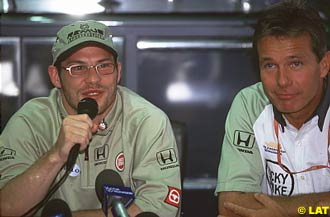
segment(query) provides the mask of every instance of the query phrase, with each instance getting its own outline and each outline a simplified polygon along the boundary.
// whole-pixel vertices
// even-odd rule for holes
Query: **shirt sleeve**
[[[179,157],[175,139],[170,122],[166,115],[160,111],[147,116],[142,122],[137,133],[136,148],[133,172],[133,180],[136,187],[135,193],[136,197],[135,202],[143,211],[148,211],[156,213],[160,216],[176,216],[180,209],[181,199],[181,183]]]
[[[222,145],[221,158],[218,170],[218,177],[216,191],[214,192],[230,191],[253,192],[261,192],[261,185],[263,174],[263,167],[258,147],[256,143],[253,131],[253,124],[258,114],[254,105],[260,103],[260,99],[249,97],[241,91],[235,98],[226,119],[224,140]]]
[[[0,176],[1,174],[0,183],[0,189],[9,181],[26,170],[28,168],[38,159],[38,155],[39,151],[36,145],[36,138],[32,130],[29,126],[28,121],[22,116],[18,115],[14,115],[7,124],[4,130],[0,136]]]

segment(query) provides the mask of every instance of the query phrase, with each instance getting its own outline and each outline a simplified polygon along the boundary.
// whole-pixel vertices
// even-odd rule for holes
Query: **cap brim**
[[[117,51],[105,44],[94,40],[86,40],[88,41],[81,42],[74,45],[60,54],[54,61],[53,59],[53,65],[56,65],[60,60],[60,62],[62,61],[71,55],[71,54],[80,49],[83,47],[90,45],[99,47],[109,51],[109,52],[113,54],[115,60],[117,60],[118,55]]]

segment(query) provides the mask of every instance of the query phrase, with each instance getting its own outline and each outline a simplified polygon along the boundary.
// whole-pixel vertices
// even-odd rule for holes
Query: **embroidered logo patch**
[[[172,168],[179,167],[178,159],[175,150],[172,148],[170,148],[156,153],[156,157],[161,170],[171,169]]]
[[[103,146],[96,148],[95,147],[94,153],[94,157],[95,161],[103,161],[108,159],[109,153],[109,145],[105,144]]]
[[[243,153],[252,154],[253,154],[253,151],[251,149],[253,148],[255,140],[254,136],[252,133],[236,130],[235,130],[234,134],[233,143],[237,148],[237,150]]]
[[[163,166],[175,163],[177,162],[177,159],[176,154],[173,148],[165,150],[159,152],[156,154],[157,160],[160,166]]]
[[[181,197],[181,190],[170,186],[168,186],[168,193],[166,198],[165,201],[167,203],[178,208],[180,203]]]
[[[255,139],[253,134],[252,133],[236,130],[235,129],[234,135],[234,139],[233,144],[236,146],[247,149],[252,149],[254,144]]]
[[[117,170],[121,172],[122,171],[124,170],[125,164],[125,158],[123,152],[119,153],[116,157],[115,164]]]
[[[16,151],[12,149],[1,147],[0,148],[0,161],[12,159],[15,159],[16,153]]]

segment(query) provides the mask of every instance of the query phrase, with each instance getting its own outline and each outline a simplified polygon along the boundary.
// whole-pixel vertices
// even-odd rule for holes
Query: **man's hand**
[[[261,203],[264,207],[260,209],[254,209],[248,208],[234,204],[235,203],[225,202],[224,204],[225,208],[230,210],[234,213],[239,216],[246,217],[266,217],[264,216],[271,217],[289,217],[285,210],[269,197],[268,196],[264,194],[256,193],[254,196],[257,201]],[[226,216],[220,215],[217,217],[224,217]]]
[[[87,114],[82,114],[80,115],[70,115],[66,117],[63,121],[58,138],[54,147],[54,151],[62,162],[66,162],[69,153],[72,147],[76,144],[80,144],[80,150],[84,150],[88,145],[93,133],[97,132],[97,127],[88,116]]]

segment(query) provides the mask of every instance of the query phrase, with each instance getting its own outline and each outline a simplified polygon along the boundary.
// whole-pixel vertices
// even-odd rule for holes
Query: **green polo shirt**
[[[174,135],[168,118],[164,112],[125,87],[119,86],[117,92],[115,104],[105,119],[107,127],[104,131],[99,130],[93,137],[89,145],[88,151],[79,154],[74,170],[54,195],[54,198],[60,198],[67,202],[72,211],[78,210],[99,209],[101,205],[97,198],[95,191],[95,181],[98,174],[105,169],[112,169],[119,173],[125,185],[131,187],[136,196],[135,203],[144,211],[150,211],[156,213],[160,216],[176,216],[180,202],[181,190],[180,171],[178,153]],[[56,142],[63,119],[67,114],[63,106],[59,90],[53,89],[48,97],[41,97],[30,100],[18,111],[11,118],[0,137],[0,168],[1,174],[0,187],[2,187],[10,180],[23,172],[50,149]],[[64,175],[64,169],[57,175],[57,180]]]

